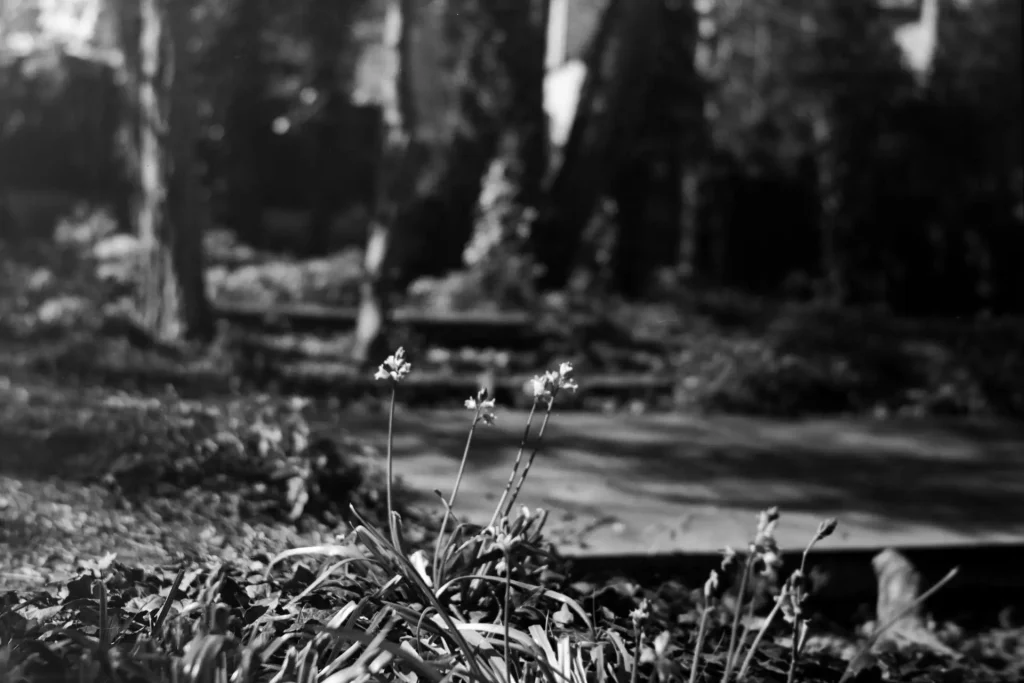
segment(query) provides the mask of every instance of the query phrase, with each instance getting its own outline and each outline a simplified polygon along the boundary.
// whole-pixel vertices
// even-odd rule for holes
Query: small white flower
[[[427,586],[433,587],[432,579],[428,570],[430,564],[425,553],[422,549],[414,552],[409,559],[415,569]]]
[[[411,364],[405,360],[405,353],[403,347],[399,347],[394,354],[390,356],[379,366],[377,371],[374,376],[374,380],[383,380],[390,379],[395,382],[399,381],[411,372]]]
[[[641,600],[639,605],[630,612],[630,617],[635,627],[638,627],[648,619],[650,615],[650,603],[649,599],[645,598]]]
[[[518,539],[514,537],[506,531],[498,531],[495,535],[493,541],[494,545],[502,550],[502,551],[507,552],[517,545]]]
[[[476,397],[471,397],[464,402],[465,407],[470,410],[478,411],[478,418],[489,425],[494,424],[495,420],[494,410],[495,406],[495,399],[491,398],[487,398],[487,393],[486,389],[481,388]]]
[[[559,390],[567,390],[575,392],[578,388],[576,381],[571,376],[573,372],[573,368],[572,363],[564,362],[560,363],[557,375],[552,377],[552,379]],[[548,374],[554,375],[553,372]]]
[[[716,594],[719,588],[719,575],[717,571],[711,570],[708,580],[704,583],[704,594],[706,600],[710,600],[711,597]]]
[[[779,517],[779,511],[777,507],[772,507],[760,512],[758,516],[757,531],[754,543],[758,546],[762,546],[770,542],[774,537],[774,533]]]
[[[737,559],[737,552],[730,546],[726,546],[723,551],[723,556],[721,564],[721,568],[722,572],[726,572]]]
[[[536,376],[527,382],[527,392],[531,394],[534,398],[544,398],[550,395],[550,391],[546,376]]]
[[[571,376],[573,368],[571,363],[564,362],[559,364],[559,368],[534,377],[527,383],[526,391],[536,399],[549,399],[559,391],[567,390],[575,392],[579,388],[577,382]]]
[[[776,576],[783,563],[781,555],[775,549],[769,549],[760,555],[764,565],[764,567],[761,573],[764,577],[772,578]]]

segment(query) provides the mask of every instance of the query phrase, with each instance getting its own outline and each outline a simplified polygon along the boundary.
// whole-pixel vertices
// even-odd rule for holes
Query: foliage
[[[708,292],[681,296],[673,306],[624,307],[618,315],[622,326],[642,330],[644,338],[670,339],[672,363],[680,379],[676,405],[733,412],[788,416],[823,414],[852,414],[878,417],[940,415],[1019,417],[1024,409],[1024,389],[1016,378],[1024,360],[1019,351],[1024,331],[1016,320],[968,321],[908,320],[869,310],[836,310],[808,304],[796,304],[723,293]]]
[[[217,264],[208,271],[208,285],[211,296],[216,300],[225,302],[238,301],[248,304],[305,303],[318,303],[339,306],[355,306],[362,269],[362,252],[357,249],[350,249],[322,258],[299,260],[276,258],[234,267]]]
[[[332,526],[338,524],[350,504],[356,504],[364,513],[378,519],[385,515],[379,493],[382,481],[380,470],[373,465],[379,456],[371,449],[345,437],[335,438],[311,432],[300,400],[284,401],[262,400],[230,403],[212,408],[173,400],[161,407],[168,430],[163,434],[148,433],[143,444],[124,443],[122,453],[110,466],[105,477],[127,501],[141,501],[158,490],[164,495],[174,491],[183,492],[197,488],[232,496],[242,508],[235,514],[248,518],[261,516],[294,522],[305,516]],[[154,439],[179,444],[171,453],[151,454],[146,446]]]
[[[999,26],[1012,26],[1020,3],[941,3],[939,51],[932,79],[920,88],[905,68],[893,39],[894,20],[873,3],[825,4],[796,0],[762,3],[717,2],[720,48],[713,72],[711,134],[718,149],[727,150],[742,178],[765,177],[786,199],[775,204],[766,194],[748,195],[757,203],[739,211],[749,226],[732,224],[731,236],[760,257],[748,260],[733,246],[733,274],[726,277],[764,291],[765,285],[800,269],[823,278],[827,247],[822,211],[835,211],[838,255],[850,300],[868,303],[883,302],[897,309],[929,313],[976,310],[979,306],[1014,311],[995,291],[1014,291],[992,282],[1005,267],[996,265],[1008,234],[1001,226],[1013,221],[1013,208],[995,191],[982,201],[990,209],[983,219],[968,207],[960,181],[972,184],[991,173],[987,187],[1002,187],[1014,173],[1003,161],[983,151],[991,147],[980,139],[991,133],[1000,149],[1019,136],[1019,123],[1001,117],[1020,105],[1013,99],[997,107],[962,79],[954,86],[950,75],[971,73],[973,82],[1008,82],[1020,70],[1019,39],[1000,32]],[[1005,58],[996,65],[980,34],[986,31]],[[775,228],[767,233],[754,216],[770,210]],[[975,117],[998,117],[999,125],[981,125]],[[724,169],[726,187],[743,188],[728,177],[737,172]],[[827,126],[828,140],[818,139],[816,128]],[[961,147],[953,142],[975,136],[980,138]]]

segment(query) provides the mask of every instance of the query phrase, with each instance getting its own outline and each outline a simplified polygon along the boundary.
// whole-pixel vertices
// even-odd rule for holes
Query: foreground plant
[[[557,371],[549,371],[530,380],[527,384],[528,391],[532,394],[533,400],[520,445],[505,488],[493,514],[489,525],[493,526],[500,517],[507,516],[520,492],[537,454],[557,396],[562,391],[576,392],[578,385],[572,376],[573,368],[570,363],[561,363]],[[524,467],[520,470],[523,454],[529,437],[533,419],[539,403],[545,406],[544,417],[536,438],[535,445]],[[514,482],[516,486],[508,498]]]
[[[774,536],[780,513],[774,507],[759,514],[757,528],[742,560],[728,549],[720,570],[712,572],[704,586],[695,639],[674,625],[649,595],[629,594],[634,608],[611,610],[570,597],[583,591],[549,580],[553,557],[543,535],[547,512],[514,507],[538,453],[557,395],[578,388],[569,363],[534,378],[526,387],[534,402],[508,479],[489,522],[482,527],[460,519],[455,510],[476,427],[495,422],[496,401],[483,390],[464,402],[473,415],[451,492],[438,496],[444,512],[432,547],[409,548],[393,498],[394,419],[398,388],[413,369],[400,348],[379,367],[376,377],[391,384],[385,476],[387,530],[350,506],[354,530],[328,544],[290,549],[272,558],[252,559],[242,568],[211,562],[155,576],[106,562],[67,585],[62,594],[17,603],[0,602],[0,681],[30,681],[39,671],[58,672],[61,677],[42,680],[238,683],[256,682],[341,683],[380,680],[498,683],[721,681],[727,683],[753,678],[757,655],[781,613],[791,626],[787,680],[794,681],[809,628],[803,605],[810,589],[805,576],[810,548],[833,533],[835,520],[825,520],[804,550],[799,566],[777,590],[770,612],[753,634],[756,584],[761,576],[774,588],[783,560]],[[535,436],[531,426],[538,410],[545,414]],[[297,560],[323,557],[322,565],[310,567]],[[739,588],[730,608],[726,593],[735,584]]]
[[[395,513],[392,494],[393,486],[393,433],[395,406],[398,383],[411,372],[411,365],[404,359],[404,347],[399,347],[395,353],[387,358],[379,367],[375,375],[376,380],[388,380],[391,384],[391,393],[388,417],[388,430],[386,452],[386,499],[388,524],[392,540],[397,546],[398,540]]]
[[[778,509],[773,507],[759,513],[755,536],[749,545],[746,558],[740,569],[738,589],[734,604],[721,683],[747,680],[756,652],[780,611],[794,624],[794,640],[787,680],[791,683],[794,679],[798,654],[806,636],[806,626],[800,610],[807,596],[805,581],[807,556],[815,544],[831,535],[836,527],[836,521],[830,518],[820,524],[816,533],[803,552],[800,565],[783,584],[774,600],[774,606],[764,620],[750,644],[746,646],[753,621],[755,601],[753,594],[747,599],[747,591],[756,566],[762,577],[774,582],[782,565],[782,558],[775,537],[775,529],[780,517]],[[689,678],[690,683],[696,683],[710,616],[724,589],[719,572],[713,571],[704,587],[704,603]],[[728,574],[737,564],[736,552],[726,547],[721,568],[721,574]],[[746,618],[741,636],[740,627],[746,605]]]
[[[348,540],[363,550],[359,556],[330,547],[302,548],[280,554],[270,565],[303,554],[327,554],[345,557],[319,576],[311,587],[331,581],[334,574],[354,563],[364,565],[381,584],[379,596],[405,626],[417,634],[430,633],[438,656],[458,663],[449,672],[480,680],[508,681],[532,668],[550,675],[551,660],[534,631],[525,632],[512,627],[512,613],[516,604],[528,599],[552,601],[588,624],[590,619],[582,608],[566,595],[542,587],[538,575],[544,571],[546,553],[541,544],[546,512],[523,509],[513,518],[510,513],[534,461],[558,393],[578,388],[569,363],[534,378],[527,386],[533,398],[533,406],[507,483],[488,525],[481,528],[459,521],[454,508],[477,425],[495,421],[495,401],[482,390],[465,402],[473,417],[452,491],[447,499],[441,498],[444,509],[432,560],[421,550],[408,554],[404,547],[400,518],[392,502],[394,417],[398,386],[412,370],[401,347],[380,366],[375,377],[391,384],[387,442],[388,536],[379,532],[352,508],[353,517],[359,522]],[[522,457],[530,441],[532,421],[539,406],[544,409],[544,418],[525,464]],[[501,657],[484,656],[480,650],[499,645]],[[497,616],[498,624],[487,624],[477,620],[484,614]],[[513,652],[527,657],[516,666]],[[455,521],[455,529],[448,534],[449,519]],[[402,594],[401,602],[391,598]],[[426,644],[417,637],[418,646]]]
[[[496,418],[494,413],[495,403],[494,398],[488,398],[488,391],[482,387],[475,398],[465,400],[465,408],[474,411],[473,421],[470,427],[455,482],[450,496],[444,505],[445,509],[436,541],[432,577],[435,586],[441,583],[441,570],[442,546],[447,528],[447,523],[451,516],[462,481],[476,427],[482,422],[486,424],[493,424]]]

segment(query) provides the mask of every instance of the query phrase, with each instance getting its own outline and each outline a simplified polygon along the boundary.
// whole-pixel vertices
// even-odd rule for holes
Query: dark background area
[[[696,250],[687,268],[694,279],[766,295],[807,296],[828,284],[822,222],[835,221],[843,304],[880,304],[902,314],[1021,313],[1024,299],[1020,120],[1020,4],[1009,0],[979,0],[968,8],[942,1],[935,60],[927,84],[918,87],[891,38],[902,17],[860,2],[857,10],[810,8],[781,0],[755,9],[741,2],[720,25],[733,50],[716,82],[694,71],[694,43],[679,39],[694,32],[695,14],[665,5],[654,60],[632,144],[616,157],[606,194],[618,204],[614,288],[635,297],[650,292],[653,270],[679,266],[681,229],[696,229]],[[303,212],[304,228],[269,246],[318,253],[330,246],[322,234],[332,219],[344,211],[373,204],[380,125],[376,108],[351,103],[339,62],[356,49],[355,39],[334,41],[333,54],[301,62],[286,50],[287,41],[316,41],[306,26],[274,22],[253,28],[237,17],[212,29],[203,54],[217,90],[200,147],[216,219],[256,245],[273,242],[260,218],[268,208]],[[47,189],[106,199],[117,193],[118,92],[112,70],[74,57],[56,57],[46,69],[34,56],[5,60],[2,70],[0,185],[6,192]],[[439,192],[422,202],[445,205],[422,210],[422,245],[431,247],[410,263],[409,279],[459,267],[467,217],[439,227],[429,217],[456,210]],[[835,185],[823,196],[821,165],[826,162],[805,111],[820,107],[833,111]],[[592,46],[601,3],[572,3],[568,56],[584,55]],[[339,26],[356,26],[355,13],[309,3],[292,13],[324,13]],[[244,63],[240,45],[258,31],[263,38],[259,71]],[[681,176],[698,165],[703,188],[697,197],[680,197]],[[795,30],[783,20],[786,13],[812,17],[820,25],[815,33]],[[304,107],[301,88],[317,88],[317,104]],[[771,37],[769,48],[751,44],[751,31]],[[277,117],[290,118],[287,133],[274,132]],[[444,183],[467,183],[454,168]],[[690,211],[700,227],[679,226]],[[823,206],[833,204],[836,217],[823,217]]]
[[[1021,151],[1021,4],[1013,0],[832,4],[803,0],[626,3],[619,0],[571,0],[563,54],[546,78],[583,64],[588,72],[567,140],[560,149],[543,134],[544,38],[547,23],[514,2],[461,0],[410,18],[409,129],[419,164],[402,196],[396,198],[386,148],[389,135],[381,92],[387,77],[380,51],[385,1],[304,0],[287,6],[207,0],[195,3],[191,105],[198,113],[194,162],[202,183],[208,290],[216,307],[225,303],[224,278],[241,271],[210,250],[211,235],[227,233],[266,266],[230,298],[257,308],[274,262],[319,269],[269,303],[350,306],[361,300],[361,261],[371,223],[384,221],[392,232],[387,260],[394,305],[421,310],[422,315],[506,311],[534,316],[544,351],[574,358],[590,371],[634,371],[701,380],[684,403],[743,412],[888,412],[910,403],[955,413],[1019,415],[1024,395],[1011,379],[1021,367],[1019,317],[1024,311],[1024,196]],[[6,254],[19,244],[47,245],[59,218],[77,204],[110,209],[118,231],[133,235],[135,177],[123,143],[131,108],[119,62],[96,57],[117,48],[116,20],[103,15],[88,51],[43,41],[30,50],[4,49],[0,63],[0,215]],[[935,48],[925,70],[911,68],[896,38],[915,22],[934,31]],[[30,16],[11,19],[6,35],[33,28]],[[415,335],[391,331],[419,354]],[[642,327],[648,341],[630,339]]]

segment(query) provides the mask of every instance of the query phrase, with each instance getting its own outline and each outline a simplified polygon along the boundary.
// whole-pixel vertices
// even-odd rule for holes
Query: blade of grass
[[[416,569],[404,554],[394,551],[393,559],[396,563],[405,579],[413,584],[423,598],[431,603],[450,630],[449,637],[453,638],[466,657],[468,666],[476,678],[483,678],[482,672],[479,667],[468,644],[456,627],[452,619],[443,608],[432,589],[427,585]],[[361,525],[355,529],[358,536],[372,536],[373,532],[365,526]]]

